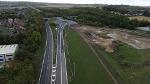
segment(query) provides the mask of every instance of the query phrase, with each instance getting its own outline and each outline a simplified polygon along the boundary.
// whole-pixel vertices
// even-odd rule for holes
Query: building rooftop
[[[0,45],[0,54],[10,54],[15,52],[18,46],[18,44],[12,44],[10,45]]]

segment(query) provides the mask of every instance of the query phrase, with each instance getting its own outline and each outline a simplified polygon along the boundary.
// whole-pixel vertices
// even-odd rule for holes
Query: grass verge
[[[65,32],[66,36],[65,34],[65,38],[67,45],[66,53],[67,59],[68,73],[69,77],[68,75],[69,84],[113,84],[113,83],[111,79],[106,72],[102,66],[99,62],[97,58],[92,51],[80,36],[80,35],[75,32],[74,31],[70,29],[66,29]]]
[[[121,84],[148,84],[150,83],[149,79],[148,81],[150,75],[148,74],[150,74],[149,70],[150,70],[149,62],[150,58],[150,53],[149,51],[150,49],[140,50],[135,49],[128,45],[123,43],[120,43],[117,50],[113,53],[109,53],[105,52],[105,50],[103,48],[96,45],[93,45],[93,47],[98,54],[102,57],[101,58],[105,60],[105,62],[108,66],[112,72],[117,78],[119,81],[120,79]]]

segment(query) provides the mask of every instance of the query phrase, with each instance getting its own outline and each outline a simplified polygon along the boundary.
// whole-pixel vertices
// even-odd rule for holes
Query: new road
[[[53,37],[51,29],[49,25],[48,21],[45,21],[46,35],[46,40],[45,51],[43,60],[42,65],[41,71],[38,84],[51,84],[51,78],[52,64],[53,60],[52,62],[53,52]]]

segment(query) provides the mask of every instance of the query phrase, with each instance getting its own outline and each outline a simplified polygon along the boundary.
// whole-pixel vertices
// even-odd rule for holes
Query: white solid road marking
[[[57,49],[56,58],[56,64],[55,67],[57,71],[57,63],[58,51],[59,50],[57,45]],[[57,40],[56,45],[58,41],[58,34],[57,35]],[[51,80],[51,83],[52,84],[52,82],[55,82]],[[52,66],[54,65],[53,63]],[[56,78],[57,80],[57,75]],[[58,31],[56,32],[58,33]],[[55,70],[55,72],[56,72],[56,71]]]
[[[62,58],[61,55],[61,30],[60,33],[60,57]],[[61,60],[60,64],[61,62],[61,84],[62,84],[62,60]]]
[[[66,67],[66,56],[65,56],[65,50],[64,50],[63,54],[64,54],[64,60],[65,60],[65,70],[66,70],[66,82],[67,82],[67,84],[68,84],[68,77],[67,77],[68,75],[67,75],[67,67]],[[63,37],[63,47],[64,47],[64,37]],[[65,49],[65,48],[64,49]]]
[[[64,51],[64,56],[65,62],[65,66],[66,70],[65,68],[66,72],[66,80],[67,84],[68,84],[68,78],[67,71],[66,62],[66,58],[65,53]]]
[[[40,84],[41,75],[43,70],[44,61],[45,61],[46,52],[47,42],[47,38],[46,40],[45,50],[44,55],[44,56],[42,64],[42,66],[39,79],[38,84]],[[47,27],[46,29],[46,34],[47,32]],[[46,38],[49,36],[48,35],[48,33],[47,36]]]
[[[56,62],[56,71],[57,69],[57,58],[61,59],[60,60],[60,64],[61,62],[60,66],[61,70],[61,75],[60,73],[61,77],[61,84],[62,84],[62,75],[63,77],[62,72],[63,71],[62,68],[63,63],[62,59],[63,59],[65,63],[65,68],[64,66],[65,70],[66,80],[67,84],[68,84],[68,79],[67,75],[68,77],[67,72],[66,59],[64,47],[64,42],[63,31],[62,27],[63,29],[65,25],[66,26],[66,24],[64,25],[60,25],[60,26],[57,30],[57,52],[56,57],[57,55]],[[62,53],[62,45],[63,47],[63,56]],[[62,43],[63,41],[63,45]],[[58,31],[59,31],[59,32],[58,33]],[[59,56],[59,57],[58,58],[58,56]],[[57,75],[56,76],[57,78]]]

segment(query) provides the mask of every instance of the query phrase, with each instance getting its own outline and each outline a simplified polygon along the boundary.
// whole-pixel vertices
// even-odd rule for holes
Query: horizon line
[[[150,7],[149,5],[138,5],[124,4],[111,4],[97,3],[68,3],[58,2],[60,3],[54,2],[49,2],[35,1],[22,1],[24,0],[20,1],[16,1],[18,0],[14,1],[9,0],[5,1],[4,0],[0,1],[1,2],[27,2],[40,3],[46,3],[59,4],[74,4],[85,5],[83,4],[91,5],[89,4],[93,5],[91,4],[95,5],[93,4],[97,5],[95,4],[100,5],[122,5],[135,6],[139,6],[146,7]]]

